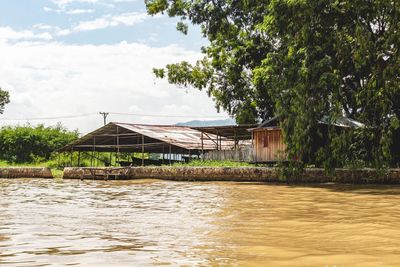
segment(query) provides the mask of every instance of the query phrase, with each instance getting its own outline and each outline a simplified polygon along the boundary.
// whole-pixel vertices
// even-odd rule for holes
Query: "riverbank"
[[[384,171],[372,169],[338,169],[328,175],[323,169],[313,168],[305,169],[303,173],[294,178],[287,179],[282,176],[281,172],[278,168],[256,167],[165,167],[142,167],[120,168],[89,168],[69,167],[64,169],[63,179],[83,179],[106,180],[117,179],[115,180],[142,179],[146,178],[179,181],[230,181],[241,182],[288,183],[335,183],[358,184],[400,184],[400,169],[389,169]]]
[[[0,167],[0,178],[42,178],[49,179],[53,178],[74,179],[103,180],[122,180],[145,179],[154,179],[178,181],[222,181],[245,182],[278,183],[331,183],[354,184],[400,184],[400,169],[377,170],[373,169],[337,169],[328,175],[323,169],[313,168],[308,168],[294,178],[286,178],[282,176],[281,170],[277,168],[259,167],[198,167],[162,166],[160,167],[127,167],[115,168],[73,167],[67,167],[62,171],[53,172],[50,168],[42,167]]]
[[[50,168],[44,167],[0,167],[0,178],[9,178],[7,179],[14,178],[41,178],[50,179],[54,178],[54,177]]]

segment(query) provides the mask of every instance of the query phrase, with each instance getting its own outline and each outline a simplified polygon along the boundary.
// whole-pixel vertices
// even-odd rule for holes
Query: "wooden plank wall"
[[[280,129],[264,129],[258,130],[253,132],[253,143],[254,149],[253,153],[254,153],[253,157],[255,162],[273,162],[285,159],[285,154],[284,152],[286,148],[286,144],[284,143],[282,133]],[[265,142],[269,143],[265,146]]]

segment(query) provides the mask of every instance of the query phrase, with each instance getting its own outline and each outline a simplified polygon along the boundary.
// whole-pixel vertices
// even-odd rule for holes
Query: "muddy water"
[[[131,181],[92,181],[0,180],[0,266],[212,266],[400,266],[400,187],[375,187],[335,186],[311,187],[233,183],[191,183],[149,180]]]

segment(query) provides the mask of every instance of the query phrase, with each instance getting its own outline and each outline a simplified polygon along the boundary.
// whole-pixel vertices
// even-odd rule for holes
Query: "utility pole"
[[[99,112],[99,114],[103,116],[104,121],[104,125],[106,125],[106,119],[109,114],[109,112]]]

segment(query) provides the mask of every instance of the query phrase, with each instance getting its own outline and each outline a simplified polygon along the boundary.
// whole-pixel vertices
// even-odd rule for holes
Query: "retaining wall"
[[[297,177],[289,180],[282,178],[278,169],[274,168],[258,167],[135,167],[123,169],[124,168],[80,168],[70,167],[64,169],[64,179],[137,179],[146,178],[170,180],[181,181],[226,181],[249,182],[279,182],[302,183],[324,183],[335,182],[333,183],[370,184],[376,183],[383,184],[400,184],[400,169],[390,169],[386,171],[380,171],[372,169],[359,169],[355,170],[345,169],[337,169],[333,174],[328,174],[322,169],[305,169],[303,173]]]
[[[53,178],[53,176],[50,169],[49,168],[45,168],[39,167],[41,168],[33,167],[8,167],[6,168],[0,168],[0,178]]]

